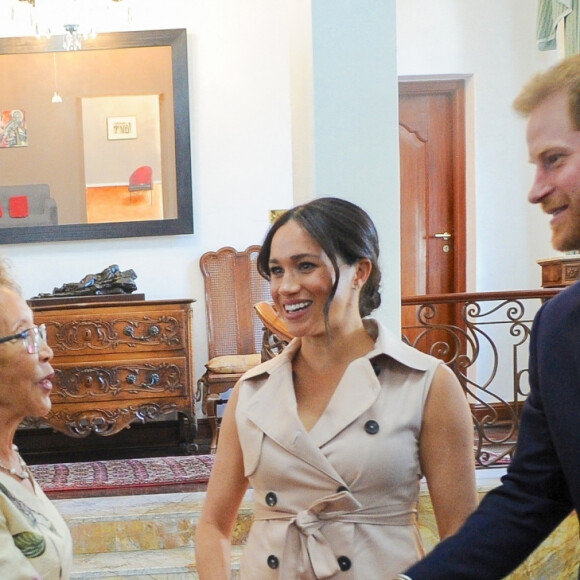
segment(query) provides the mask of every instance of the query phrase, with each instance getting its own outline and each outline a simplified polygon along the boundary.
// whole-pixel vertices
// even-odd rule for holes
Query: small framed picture
[[[107,117],[107,132],[108,140],[114,140],[133,139],[137,138],[136,117],[132,116],[128,117]]]

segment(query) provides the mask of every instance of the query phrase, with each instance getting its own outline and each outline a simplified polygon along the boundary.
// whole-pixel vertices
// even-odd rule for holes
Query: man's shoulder
[[[567,287],[554,296],[546,302],[545,308],[549,310],[557,309],[559,310],[563,308],[571,309],[580,308],[580,281],[579,281]]]
[[[580,281],[566,288],[545,302],[538,313],[537,322],[541,321],[541,326],[546,330],[555,328],[565,329],[563,328],[577,327],[580,319]]]

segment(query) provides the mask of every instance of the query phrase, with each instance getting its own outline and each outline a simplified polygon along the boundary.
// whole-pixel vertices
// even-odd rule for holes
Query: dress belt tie
[[[341,491],[318,500],[306,509],[298,513],[290,513],[257,505],[254,520],[278,520],[286,524],[286,540],[283,555],[280,562],[280,580],[295,580],[297,572],[304,572],[311,567],[317,579],[329,578],[340,571],[337,558],[321,529],[327,521],[345,524],[410,525],[415,524],[417,511],[415,503],[380,505],[361,509],[361,505],[349,491]],[[349,535],[348,544],[353,546],[354,536],[354,526],[350,525],[344,533]],[[300,561],[293,561],[286,554],[301,554]]]

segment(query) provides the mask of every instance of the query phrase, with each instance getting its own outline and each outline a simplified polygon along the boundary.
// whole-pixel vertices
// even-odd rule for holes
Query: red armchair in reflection
[[[150,195],[150,204],[152,201],[152,191],[153,187],[152,168],[146,165],[138,168],[131,174],[128,187],[132,201],[132,192],[149,191]]]

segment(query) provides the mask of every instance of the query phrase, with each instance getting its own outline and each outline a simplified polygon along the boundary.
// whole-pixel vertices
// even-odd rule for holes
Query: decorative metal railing
[[[474,425],[474,449],[477,468],[483,468],[508,465],[514,451],[522,405],[527,395],[528,356],[529,336],[534,315],[543,302],[556,294],[558,289],[545,290],[444,294],[406,297],[402,299],[403,340],[422,351],[442,359],[454,372],[461,382],[471,407]]]

